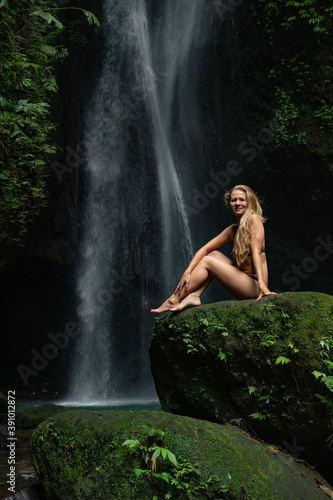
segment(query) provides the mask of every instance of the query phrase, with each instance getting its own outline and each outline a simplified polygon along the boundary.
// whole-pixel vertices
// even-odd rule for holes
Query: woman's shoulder
[[[253,213],[252,215],[251,213],[250,219],[251,223],[257,224],[260,223],[258,224],[263,224],[264,220],[259,214]]]

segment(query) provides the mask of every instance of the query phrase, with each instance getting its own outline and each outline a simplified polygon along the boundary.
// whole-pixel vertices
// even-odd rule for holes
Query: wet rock
[[[333,490],[316,472],[295,461],[293,457],[263,445],[239,429],[228,424],[223,425],[162,412],[142,411],[135,412],[107,411],[84,411],[80,410],[59,414],[43,422],[34,432],[32,439],[32,459],[47,500],[105,499],[134,500],[166,497],[181,499],[189,498],[190,492],[195,493],[195,498],[228,499],[263,499],[287,498],[291,500],[318,500],[327,498],[319,486]],[[161,454],[152,460],[154,446],[164,449],[164,454],[173,453],[177,460],[177,466]],[[131,448],[123,445],[130,438],[135,445]],[[169,474],[168,481],[163,480],[162,473]]]
[[[333,296],[313,292],[287,293],[266,297],[260,300],[228,301],[188,309],[178,314],[171,314],[159,320],[154,327],[150,350],[151,365],[157,391],[163,409],[170,412],[215,421],[240,419],[263,439],[283,446],[294,454],[304,456],[309,462],[317,465],[325,476],[333,478],[333,458],[326,445],[326,441],[333,432],[329,427],[329,409],[332,404],[332,393],[329,389],[330,383],[330,365],[333,361]]]

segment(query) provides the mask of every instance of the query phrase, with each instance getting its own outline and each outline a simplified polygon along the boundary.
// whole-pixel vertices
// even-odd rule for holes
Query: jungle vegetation
[[[55,124],[51,120],[52,104],[52,97],[58,90],[56,79],[56,63],[66,57],[68,50],[59,41],[61,32],[65,28],[58,18],[60,8],[54,0],[1,0],[0,5],[0,237],[2,241],[10,242],[12,246],[20,245],[25,241],[28,230],[42,208],[49,201],[46,185],[50,170],[50,159],[58,151],[54,139]],[[75,8],[86,16],[89,23],[99,25],[98,20],[91,12]],[[66,11],[75,7],[65,7]]]

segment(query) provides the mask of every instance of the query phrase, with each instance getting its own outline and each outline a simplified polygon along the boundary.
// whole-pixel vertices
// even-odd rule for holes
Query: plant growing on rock
[[[333,373],[333,360],[332,356],[333,348],[333,338],[331,335],[330,337],[322,339],[320,343],[321,354],[324,359],[324,363],[327,367],[328,375],[322,372],[315,370],[312,373],[316,379],[323,383],[327,387],[332,394],[333,392],[333,375],[330,374]],[[324,396],[325,395],[316,394],[317,398],[325,405],[326,411],[326,417],[329,428],[333,430],[333,393],[331,398]],[[327,442],[329,449],[333,450],[333,433],[327,438]]]
[[[160,429],[156,429],[142,424],[142,428],[147,432],[147,443],[142,443],[136,439],[129,439],[124,441],[123,446],[126,446],[135,456],[140,455],[141,461],[145,466],[145,468],[135,468],[134,472],[137,478],[143,477],[156,486],[156,490],[160,490],[161,486],[161,482],[165,482],[167,485],[164,497],[167,500],[171,499],[194,498],[234,498],[234,496],[224,496],[228,491],[228,487],[218,484],[222,482],[214,475],[205,480],[203,479],[201,471],[187,460],[177,459],[174,453],[167,449],[161,446],[165,432]],[[159,498],[155,495],[153,500]]]

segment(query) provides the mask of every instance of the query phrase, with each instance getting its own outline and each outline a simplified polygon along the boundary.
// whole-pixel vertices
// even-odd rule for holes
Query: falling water
[[[203,119],[200,103],[200,82],[215,13],[208,0],[108,0],[103,3],[104,52],[102,70],[97,80],[93,98],[87,105],[85,116],[86,183],[80,254],[77,272],[78,315],[81,331],[74,354],[69,398],[82,402],[154,396],[147,351],[152,324],[149,309],[169,293],[183,272],[198,245],[195,233],[198,225],[189,222],[186,206],[192,187],[203,182],[204,144]]]

